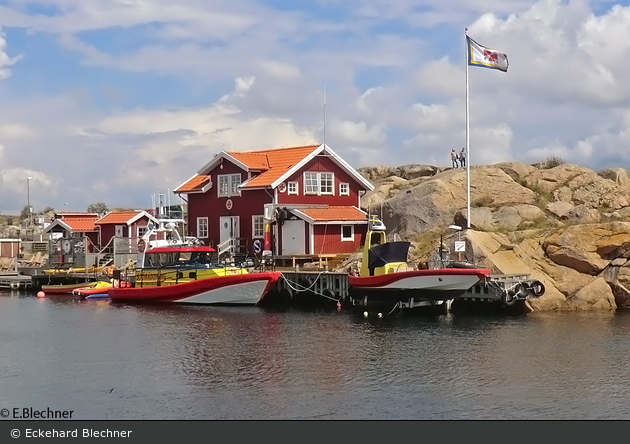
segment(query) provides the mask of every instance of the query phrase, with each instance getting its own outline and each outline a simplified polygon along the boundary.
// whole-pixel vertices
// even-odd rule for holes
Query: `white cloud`
[[[553,154],[595,169],[610,166],[630,167],[629,83],[624,80],[630,64],[630,7],[583,1],[525,0],[521,1],[359,0],[352,2],[324,1],[282,10],[251,0],[228,2],[194,0],[170,1],[52,0],[46,4],[55,14],[28,15],[23,4],[12,2],[0,7],[5,32],[0,39],[0,151],[0,191],[5,209],[23,207],[24,178],[31,173],[37,196],[51,206],[68,201],[77,211],[98,200],[120,207],[147,206],[150,193],[176,187],[221,149],[247,150],[325,141],[354,166],[425,163],[449,166],[448,151],[466,144],[464,27],[478,43],[505,52],[511,61],[508,73],[469,67],[471,164],[516,160],[535,163]],[[39,43],[46,40],[46,58]]]

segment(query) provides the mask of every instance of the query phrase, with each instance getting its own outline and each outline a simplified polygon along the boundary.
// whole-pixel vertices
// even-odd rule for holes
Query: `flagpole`
[[[468,51],[470,50],[468,46],[468,29],[466,26],[465,30],[466,38],[466,55],[465,59],[466,65],[466,149],[467,193],[467,227],[469,230],[470,226],[470,161],[469,138],[470,140],[469,132],[470,128],[469,127],[469,74]]]

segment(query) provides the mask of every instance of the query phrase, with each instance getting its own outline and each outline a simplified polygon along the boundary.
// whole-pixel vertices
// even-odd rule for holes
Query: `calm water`
[[[174,306],[164,307],[123,305],[104,301],[74,300],[71,295],[38,299],[31,292],[0,290],[0,408],[31,407],[38,409],[74,410],[73,419],[360,419],[630,419],[630,312],[542,313],[513,316],[483,315],[388,316],[382,319],[366,319],[346,311],[308,312],[294,310],[277,312],[256,308]]]

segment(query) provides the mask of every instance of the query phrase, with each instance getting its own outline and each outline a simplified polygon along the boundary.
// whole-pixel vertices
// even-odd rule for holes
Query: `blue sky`
[[[324,142],[355,167],[411,164],[450,165],[449,151],[465,146],[465,27],[477,43],[507,54],[510,66],[507,73],[470,66],[470,165],[491,164],[504,161],[539,162],[552,155],[595,170],[611,167],[630,168],[630,82],[625,81],[630,62],[630,6],[613,1],[505,0],[315,0],[311,2],[239,0],[231,2],[207,0],[0,0],[0,153],[0,214],[17,214],[27,203],[27,186],[35,212],[49,205],[60,211],[85,211],[90,203],[104,202],[111,208],[151,208],[155,194],[171,192],[221,150],[242,151]]]

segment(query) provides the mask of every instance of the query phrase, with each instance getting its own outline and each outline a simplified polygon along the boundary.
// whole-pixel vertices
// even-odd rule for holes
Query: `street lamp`
[[[28,217],[28,226],[30,229],[31,221],[31,215],[30,196],[30,180],[33,178],[29,176],[28,178],[27,176],[27,197]]]

